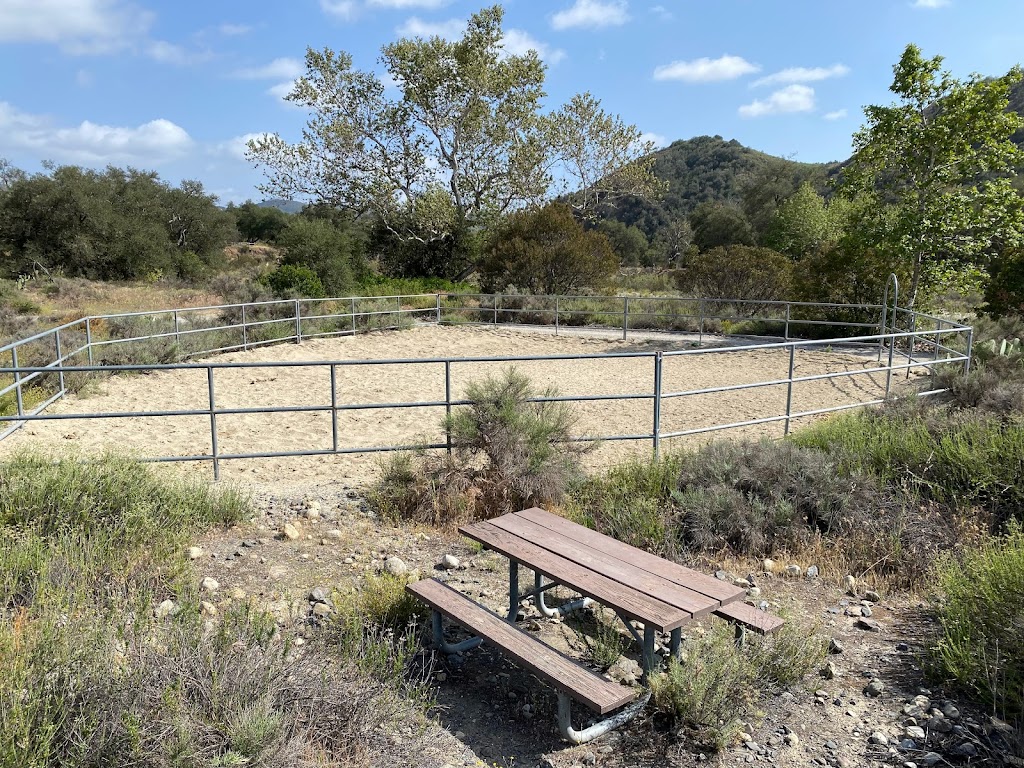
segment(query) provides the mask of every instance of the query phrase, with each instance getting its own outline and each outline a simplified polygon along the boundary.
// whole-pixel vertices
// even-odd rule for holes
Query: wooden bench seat
[[[630,689],[600,677],[563,654],[551,648],[452,588],[434,579],[427,579],[408,584],[406,590],[438,612],[492,644],[522,667],[582,704],[602,715],[619,709],[635,699],[637,694]]]
[[[732,622],[761,635],[772,633],[783,626],[784,621],[779,618],[748,604],[739,602],[734,602],[723,606],[714,611],[714,615]]]

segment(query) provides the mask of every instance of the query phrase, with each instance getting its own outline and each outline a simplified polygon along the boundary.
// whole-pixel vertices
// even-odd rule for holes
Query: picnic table
[[[559,725],[565,738],[578,744],[595,737],[635,715],[637,692],[599,676],[514,626],[522,601],[532,598],[544,616],[562,615],[594,602],[613,610],[639,645],[644,678],[661,662],[656,654],[657,632],[669,633],[669,653],[678,656],[683,625],[713,614],[736,624],[739,639],[746,628],[763,634],[781,627],[782,620],[743,602],[745,589],[641,550],[537,507],[462,526],[459,532],[507,558],[509,566],[509,609],[505,617],[498,616],[455,590],[433,579],[407,585],[407,589],[433,608],[434,644],[446,653],[460,652],[486,640],[559,691]],[[603,715],[633,702],[635,706],[586,730],[576,731],[571,727],[570,698]],[[441,621],[443,615],[476,633],[476,638],[454,645],[445,643]],[[559,584],[574,590],[582,597],[555,608],[546,606],[545,593]],[[534,588],[520,593],[519,580],[520,565],[534,573]]]

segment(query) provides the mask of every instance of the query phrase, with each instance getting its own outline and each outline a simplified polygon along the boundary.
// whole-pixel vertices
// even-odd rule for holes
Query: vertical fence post
[[[973,327],[967,328],[967,345],[966,356],[967,358],[965,362],[964,373],[965,376],[969,374],[971,369],[973,346]]]
[[[447,359],[444,364],[445,368],[445,398],[446,416],[450,417],[452,408],[451,401],[451,362]],[[448,456],[452,454],[452,446],[451,431],[446,426],[446,444]]]
[[[11,348],[12,360],[12,366],[15,370],[14,373],[17,413],[19,417],[24,415],[23,394],[21,384],[21,374],[19,369],[18,352],[17,346]]]
[[[790,353],[789,360],[787,392],[786,415],[784,431],[784,435],[788,436],[790,430],[792,407],[793,382],[795,367],[795,344],[791,344],[789,348]]]
[[[243,303],[241,307],[241,318],[242,330],[243,350],[248,351],[247,317],[246,312],[246,304]]]
[[[92,345],[91,316],[87,316],[85,319],[86,339],[86,346],[88,358],[88,365],[94,365],[94,355]]]
[[[893,363],[896,338],[895,340],[896,324],[894,323],[893,333],[888,335],[889,341],[889,352],[888,357],[885,393],[885,398],[888,399],[891,391],[891,383],[893,372]]]
[[[336,376],[336,365],[331,363],[330,369],[331,404],[332,434],[332,449],[334,453],[338,453],[338,420],[337,399]]]
[[[220,481],[219,449],[218,445],[214,379],[214,370],[212,365],[208,365],[207,370],[210,424],[211,432],[211,440],[212,458],[215,481]]]
[[[294,302],[295,324],[295,340],[297,344],[301,342],[301,319],[300,302],[297,298]]]
[[[789,342],[790,336],[791,303],[787,301],[786,306],[785,326],[784,335],[784,340]]]
[[[441,295],[439,292],[436,296],[436,322],[439,327],[442,323],[441,300]]]
[[[497,326],[498,322],[498,306],[500,294],[494,294],[492,299],[493,303],[493,325]]]
[[[623,340],[627,340],[628,324],[629,297],[623,297],[623,323],[622,327],[623,331]]]
[[[881,362],[882,351],[884,347],[884,336],[886,331],[887,317],[887,298],[888,288],[887,286],[883,301],[879,329],[879,341],[878,346],[877,361]]]
[[[178,310],[176,308],[173,312],[173,319],[175,339],[175,344],[180,346],[180,327]]]
[[[660,431],[662,396],[662,380],[663,360],[662,351],[657,351],[655,355],[654,366],[654,395],[653,418],[653,447],[654,457],[657,459],[660,453]]]
[[[402,320],[402,309],[401,296],[397,296],[396,301],[397,313],[395,321],[394,328],[400,328]]]
[[[58,368],[59,386],[61,394],[65,392],[65,381],[63,369],[62,348],[59,329],[54,331],[55,343],[55,350],[56,356],[55,360]]]
[[[702,346],[704,331],[704,317],[705,311],[704,300],[700,299],[698,303],[699,325],[699,332],[698,347]]]
[[[558,295],[555,298],[555,334],[557,337],[559,330],[559,303],[560,301]]]
[[[350,300],[350,307],[351,329],[352,334],[356,335],[357,331],[356,314],[356,301],[354,296]]]

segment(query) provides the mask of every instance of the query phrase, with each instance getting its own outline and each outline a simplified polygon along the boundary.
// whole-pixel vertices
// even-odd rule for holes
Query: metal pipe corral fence
[[[783,435],[789,434],[793,420],[885,402],[877,397],[843,405],[793,411],[793,385],[884,372],[886,397],[890,396],[893,373],[953,364],[971,368],[972,327],[898,307],[898,282],[890,306],[888,284],[882,305],[853,305],[691,297],[535,296],[476,294],[432,294],[288,300],[87,316],[0,347],[0,398],[14,392],[13,411],[0,416],[0,440],[33,421],[205,416],[208,420],[210,453],[144,458],[155,462],[210,461],[217,480],[224,460],[388,452],[419,448],[453,450],[450,435],[443,442],[424,446],[398,445],[342,446],[339,441],[338,414],[356,410],[443,408],[449,416],[453,408],[469,402],[453,398],[452,364],[619,359],[653,360],[651,392],[534,398],[534,402],[651,401],[651,432],[574,437],[573,441],[649,441],[656,456],[668,439],[781,421]],[[621,330],[622,338],[651,331],[692,334],[692,349],[559,355],[255,362],[159,362],[159,356],[190,358],[272,344],[406,327],[415,323],[438,325],[514,325],[551,327],[558,334],[570,327]],[[205,370],[208,405],[204,408],[103,413],[46,413],[47,407],[67,394],[69,383],[94,375],[183,369]],[[326,368],[330,387],[330,403],[296,406],[268,405],[250,409],[217,405],[214,373],[224,368]],[[218,438],[218,415],[330,413],[330,449],[221,453]],[[734,354],[754,350],[788,352],[788,375],[784,378],[677,391],[664,389],[664,361],[677,356]],[[411,402],[357,403],[338,402],[337,369],[371,365],[443,366],[444,399]],[[759,418],[672,431],[663,430],[663,404],[671,399],[785,385],[785,412]],[[877,351],[878,367],[805,376],[796,375],[795,357],[798,349],[831,348],[838,346]],[[715,327],[736,333],[777,331],[777,337],[750,344],[704,347],[707,337]],[[157,362],[123,363],[118,347],[138,343]],[[795,339],[801,328],[833,334],[827,338]],[[78,355],[86,355],[86,365],[69,364]],[[933,388],[917,393],[924,397],[942,392]],[[906,349],[897,362],[896,348]],[[887,346],[888,361],[880,361]],[[901,319],[909,330],[899,331]]]

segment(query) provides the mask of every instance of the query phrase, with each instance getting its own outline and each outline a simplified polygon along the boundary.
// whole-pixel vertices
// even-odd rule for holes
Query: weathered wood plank
[[[489,522],[479,522],[459,528],[462,534],[556,581],[621,612],[626,616],[640,621],[662,631],[667,631],[681,626],[692,619],[692,614],[611,579],[506,531]]]
[[[720,601],[694,591],[658,575],[642,569],[631,563],[609,555],[513,513],[490,520],[492,524],[565,558],[638,591],[646,593],[664,602],[682,609],[696,617],[707,615],[722,605]]]
[[[741,600],[745,594],[745,590],[689,568],[667,560],[570,521],[539,508],[530,508],[513,514],[536,523],[587,546],[693,590],[726,604]]]
[[[632,701],[637,694],[628,688],[600,677],[566,656],[525,633],[464,595],[434,579],[429,579],[407,584],[406,590],[441,613],[495,646],[521,666],[599,714],[606,714]]]
[[[784,621],[780,618],[745,603],[735,602],[724,606],[714,611],[714,615],[727,620],[740,623],[749,629],[759,634],[766,634],[774,632],[784,625]]]

